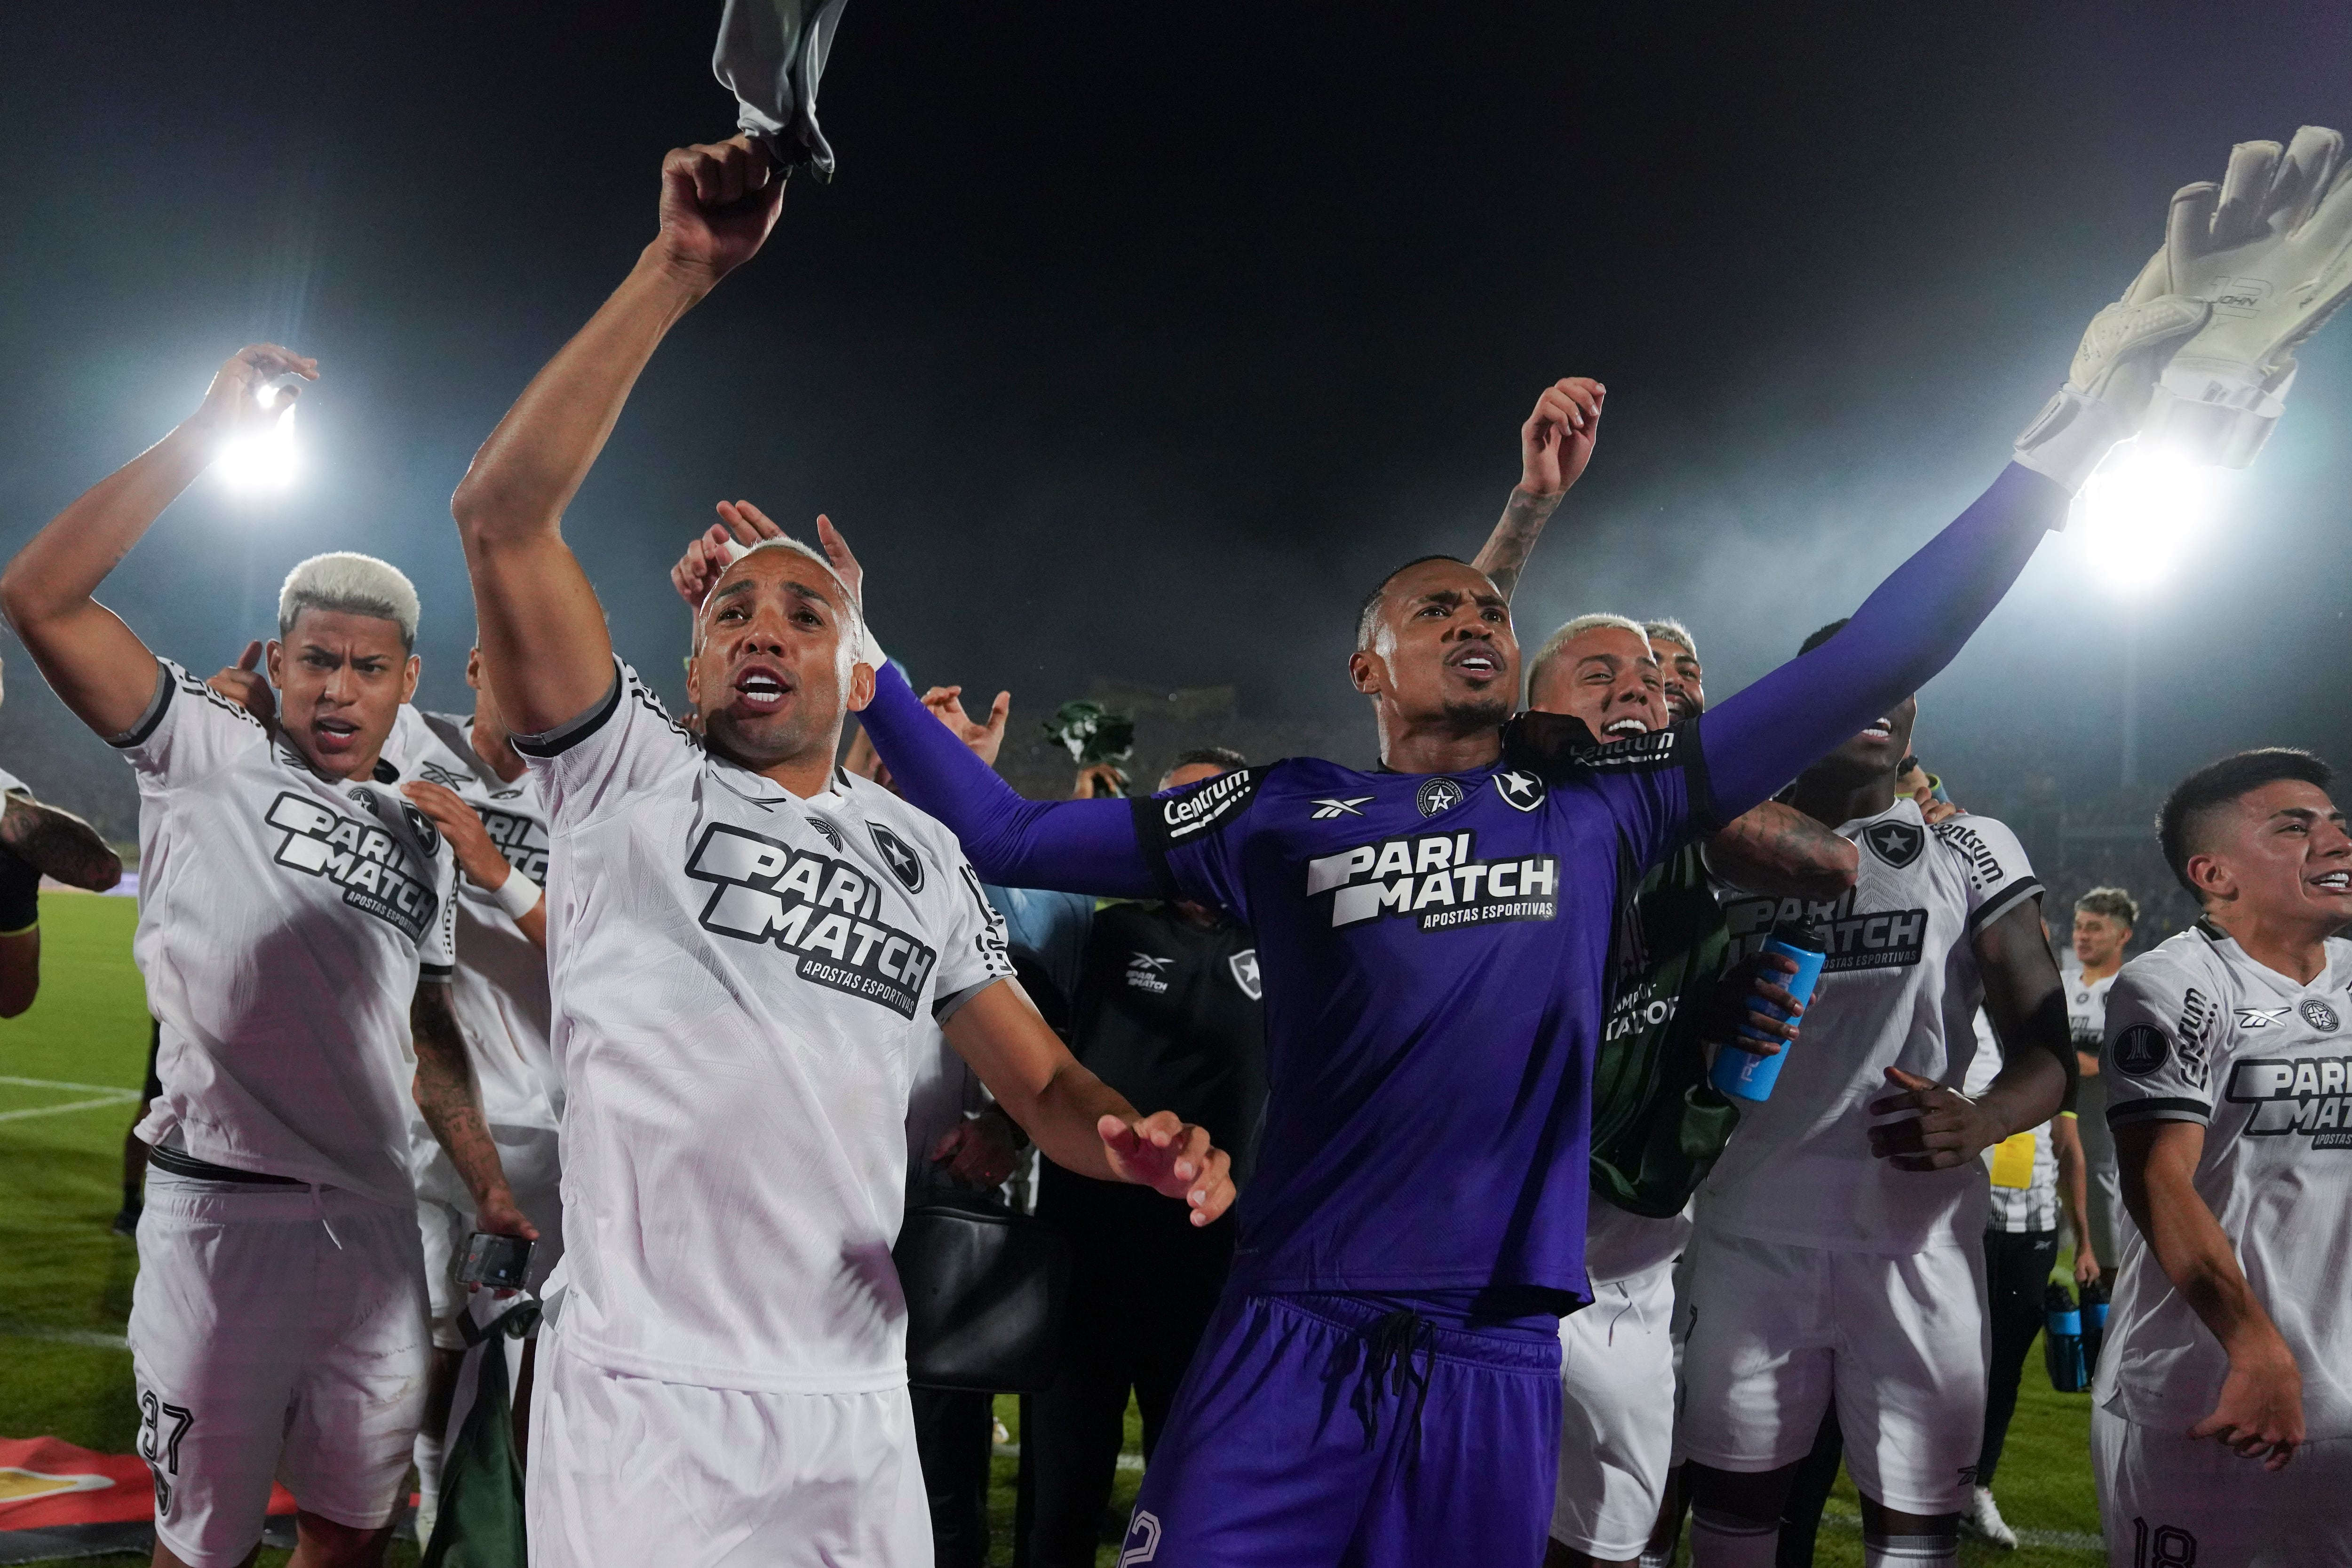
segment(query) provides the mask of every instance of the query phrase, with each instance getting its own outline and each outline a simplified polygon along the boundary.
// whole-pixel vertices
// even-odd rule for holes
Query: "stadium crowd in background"
[[[972,719],[954,685],[917,694],[872,629],[889,602],[826,518],[803,544],[747,501],[725,502],[671,573],[691,616],[682,721],[618,652],[562,520],[668,331],[770,240],[793,165],[830,166],[813,98],[835,7],[734,7],[786,31],[729,38],[750,134],[667,155],[656,239],[484,442],[452,503],[474,593],[470,714],[416,710],[418,595],[394,564],[342,552],[293,564],[270,638],[206,682],[154,652],[94,594],[188,484],[320,373],[287,348],[240,349],[187,421],[69,505],[0,574],[0,605],[60,699],[136,770],[141,797],[139,962],[156,1023],[153,1078],[123,1196],[141,1258],[130,1331],[161,1565],[248,1561],[276,1479],[297,1499],[302,1568],[380,1563],[413,1466],[428,1559],[572,1563],[984,1563],[993,1383],[919,1377],[911,1288],[957,1268],[908,1241],[961,1213],[1050,1242],[1067,1287],[1023,1410],[1016,1563],[1093,1563],[1130,1395],[1150,1465],[1119,1552],[1125,1564],[1666,1563],[1687,1531],[1699,1568],[1757,1568],[1803,1550],[1840,1462],[1857,1484],[1872,1568],[1956,1563],[1961,1531],[2015,1545],[1990,1490],[2043,1291],[2070,1233],[2075,1284],[2113,1289],[2091,1429],[2109,1555],[2134,1567],[2352,1562],[2339,1510],[2352,1471],[2352,1313],[2339,1287],[2352,1231],[2328,1159],[2352,1143],[2343,1031],[2352,997],[2352,846],[2324,763],[2296,751],[2244,752],[2191,774],[2164,802],[2158,843],[2202,918],[2135,958],[2133,896],[2102,886],[2078,899],[2063,973],[2019,836],[1955,805],[1910,750],[1918,689],[1958,652],[2118,441],[2166,427],[2242,465],[2278,415],[2296,346],[2352,289],[2352,196],[2333,132],[2238,148],[2226,182],[2177,196],[2164,249],[2084,335],[2067,379],[1981,498],[1789,663],[1713,705],[1691,627],[1586,607],[1522,656],[1510,599],[1533,549],[1594,455],[1607,390],[1581,376],[1546,387],[1520,431],[1520,478],[1477,557],[1422,556],[1371,585],[1349,666],[1378,733],[1377,768],[1188,750],[1141,799],[1097,765],[1066,801],[1024,800],[994,773],[1011,696]],[[0,779],[0,1016],[37,984],[36,873],[102,887],[121,871],[94,832]],[[2211,305],[2214,286],[2269,270],[2330,280]],[[479,1432],[511,1472],[446,1469]],[[520,1336],[515,1367],[467,1355]]]

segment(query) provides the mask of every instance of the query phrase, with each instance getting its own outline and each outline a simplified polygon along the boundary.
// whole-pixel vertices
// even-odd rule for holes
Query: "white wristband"
[[[537,907],[543,893],[541,886],[518,869],[513,869],[505,882],[490,893],[493,899],[509,918],[519,921]]]

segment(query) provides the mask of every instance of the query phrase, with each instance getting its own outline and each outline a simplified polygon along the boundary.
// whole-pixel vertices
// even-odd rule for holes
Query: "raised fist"
[[[777,220],[784,183],[763,152],[741,135],[715,144],[700,144],[671,151],[664,160],[658,244],[673,265],[704,274],[713,283],[756,253]]]

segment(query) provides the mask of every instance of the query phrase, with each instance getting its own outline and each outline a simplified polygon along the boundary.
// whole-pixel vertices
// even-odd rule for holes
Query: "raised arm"
[[[1606,388],[1589,377],[1564,378],[1544,392],[1520,432],[1522,476],[1473,565],[1490,578],[1507,601],[1549,519],[1591,460]]]
[[[1757,892],[1823,900],[1833,900],[1855,885],[1860,858],[1855,845],[1793,806],[1769,799],[1747,811],[1705,842],[1705,854],[1710,868],[1733,883]]]
[[[0,606],[60,700],[96,733],[108,738],[133,728],[156,693],[154,657],[122,620],[93,598],[98,586],[172,502],[207,468],[226,443],[282,416],[282,404],[265,410],[257,395],[276,378],[289,374],[315,381],[316,363],[276,345],[252,344],[239,351],[216,373],[199,408],[161,441],[84,493],[29,542],[0,574]]]
[[[120,858],[90,825],[72,814],[21,795],[9,795],[0,811],[0,844],[43,874],[67,885],[93,891],[104,891],[121,881],[122,868]],[[152,678],[147,682],[152,698]]]
[[[895,668],[885,667],[877,673],[874,697],[858,717],[902,795],[951,829],[982,879],[1002,885],[1118,897],[1149,898],[1160,891],[1138,837],[1130,801],[1109,799],[1034,802],[1021,797],[918,699]]]
[[[585,711],[612,689],[611,647],[601,608],[584,573],[560,533],[562,517],[611,433],[635,382],[667,333],[729,271],[757,252],[775,221],[783,188],[762,155],[740,139],[672,151],[663,163],[659,233],[614,294],[530,384],[477,455],[452,501],[474,589],[485,673],[500,710],[518,733],[543,732]]]

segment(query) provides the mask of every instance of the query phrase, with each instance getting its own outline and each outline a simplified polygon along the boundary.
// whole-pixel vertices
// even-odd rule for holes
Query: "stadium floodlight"
[[[275,417],[260,429],[238,437],[226,444],[215,459],[215,468],[231,489],[249,495],[286,490],[299,470],[299,451],[294,438],[295,402],[288,397]],[[266,410],[279,403],[278,388],[265,385],[256,396]]]
[[[2072,529],[2092,573],[2119,593],[2136,593],[2155,585],[2175,569],[2219,509],[2223,481],[2220,469],[2194,463],[2165,447],[2133,439],[2116,447],[2084,486]]]

